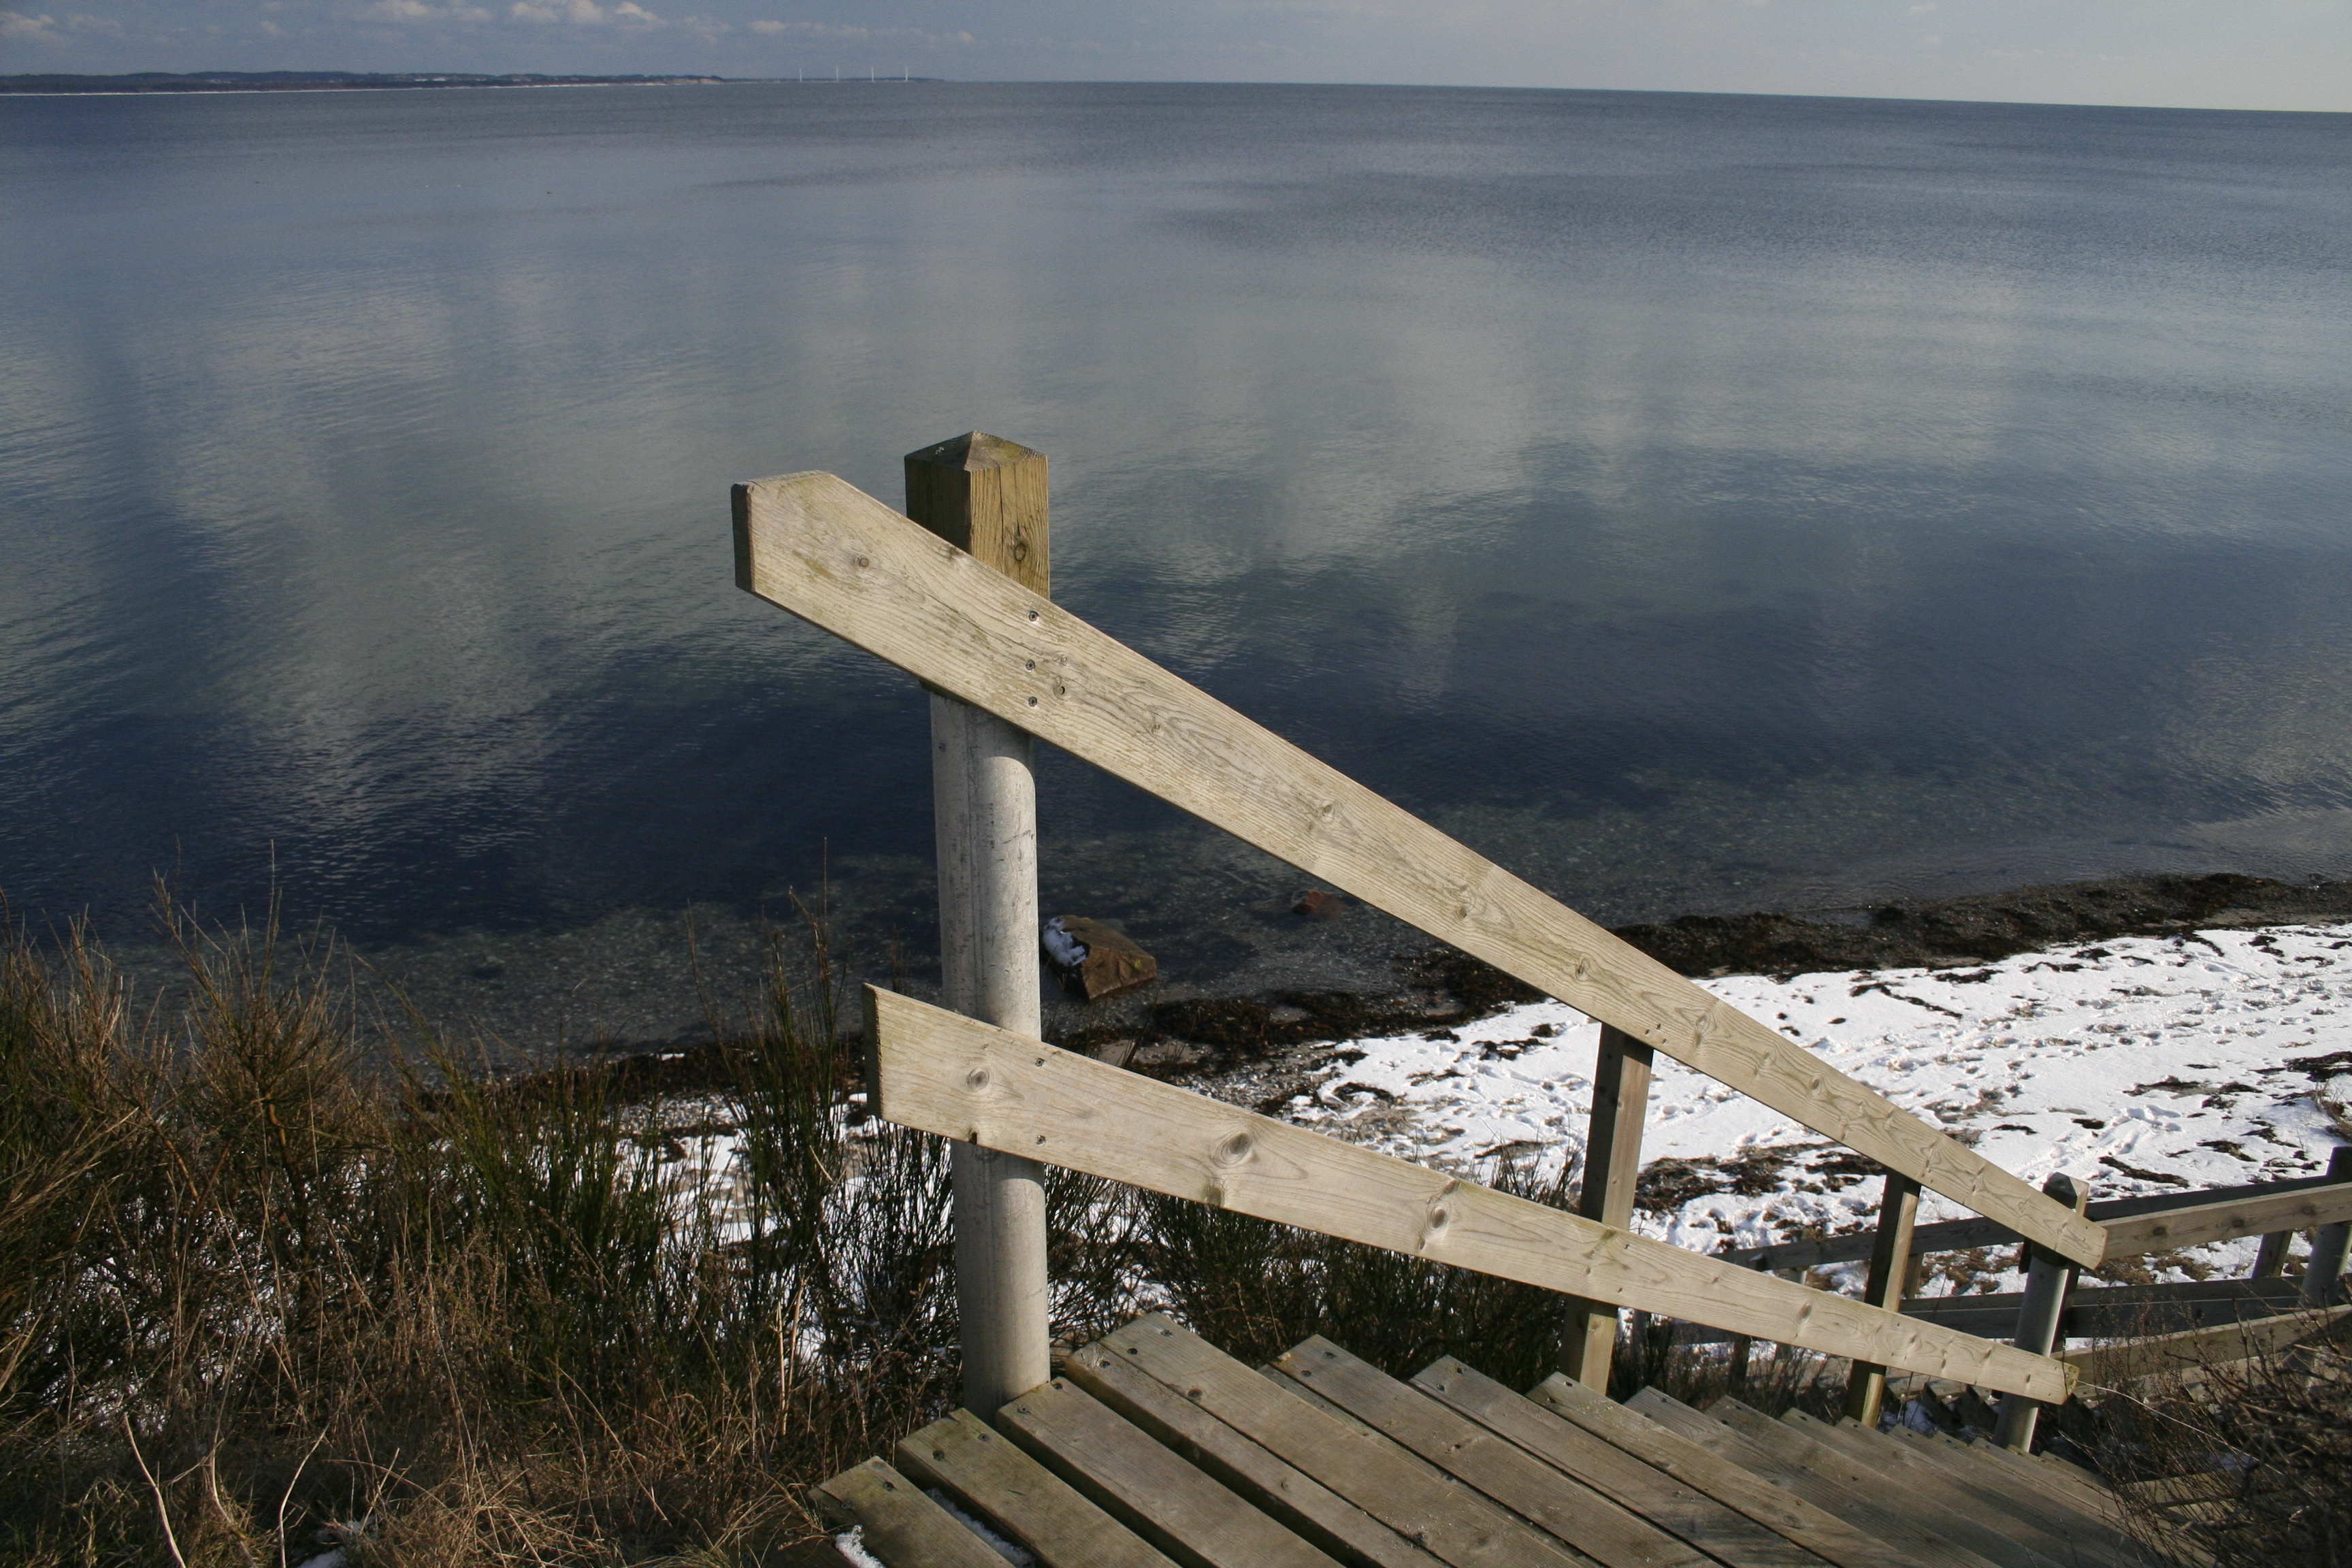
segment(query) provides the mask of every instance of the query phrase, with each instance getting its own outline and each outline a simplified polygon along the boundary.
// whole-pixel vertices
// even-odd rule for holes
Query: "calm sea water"
[[[515,1031],[662,1035],[688,1018],[687,915],[729,963],[750,920],[823,884],[854,945],[923,970],[930,942],[925,703],[911,681],[732,588],[726,519],[731,480],[824,467],[895,502],[901,452],[978,426],[1051,454],[1056,596],[1114,634],[1601,920],[1868,900],[2148,868],[2352,873],[2352,118],[1610,93],[1286,88],[861,85],[0,100],[0,891],[40,923],[83,910],[127,942],[158,869],[215,914],[282,896],[427,1000]],[[1375,917],[1310,928],[1284,913],[1297,875],[1064,758],[1041,776],[1046,904],[1125,921],[1192,990],[1374,977],[1408,933]]]

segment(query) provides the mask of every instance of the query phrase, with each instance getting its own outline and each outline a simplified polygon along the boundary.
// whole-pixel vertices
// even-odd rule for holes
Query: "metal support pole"
[[[1905,1289],[1912,1274],[1912,1243],[1921,1184],[1911,1178],[1891,1171],[1886,1173],[1874,1247],[1863,1300],[1870,1305],[1899,1311]],[[1885,1365],[1857,1362],[1852,1366],[1843,1412],[1868,1428],[1875,1429],[1879,1422],[1885,1376]]]
[[[2047,1355],[2054,1346],[2077,1267],[2062,1256],[2029,1243],[2027,1280],[2013,1343],[2019,1349]],[[1999,1405],[1995,1438],[2001,1446],[2020,1451],[2031,1451],[2042,1403],[2014,1393],[2005,1393]],[[2043,1184],[2043,1192],[2057,1201],[2071,1205],[2079,1214],[2087,1207],[2088,1187],[2062,1173],[2051,1176]]]
[[[956,699],[933,691],[930,714],[944,1000],[953,1011],[1032,1037],[1043,1032],[1032,738],[1025,731]],[[1045,1170],[1034,1161],[959,1142],[952,1150],[955,1246],[966,1407],[985,1416],[1050,1378]],[[1046,459],[1029,448],[975,433],[907,456],[908,515],[920,524],[1039,593],[1047,591]]]
[[[1601,1031],[1583,1179],[1576,1213],[1621,1230],[1630,1225],[1639,1169],[1642,1130],[1646,1112],[1654,1058],[1652,1047],[1607,1025]],[[1572,1303],[1564,1328],[1559,1367],[1563,1374],[1605,1395],[1618,1332],[1618,1315],[1614,1307],[1579,1299]]]
[[[2352,1247],[2352,1223],[2338,1222],[2321,1226],[2315,1231],[2303,1281],[2302,1299],[2306,1306],[2317,1308],[2337,1304],[2345,1299],[2343,1278],[2347,1268],[2347,1249]],[[2331,1155],[2327,1175],[2334,1181],[2352,1180],[2352,1147],[2336,1149]]]

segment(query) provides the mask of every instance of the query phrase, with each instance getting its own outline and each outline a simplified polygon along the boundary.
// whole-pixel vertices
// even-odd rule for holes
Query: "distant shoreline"
[[[706,75],[551,76],[538,74],[298,72],[219,72],[194,73],[124,73],[114,75],[31,74],[0,77],[0,96],[146,96],[161,94],[445,89],[504,88],[705,86],[788,83],[792,85],[908,84],[940,80],[929,78],[730,79]]]

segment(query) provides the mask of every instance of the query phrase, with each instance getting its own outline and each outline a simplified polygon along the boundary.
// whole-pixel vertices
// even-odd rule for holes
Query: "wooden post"
[[[1606,1025],[1601,1031],[1583,1179],[1576,1212],[1583,1217],[1622,1230],[1630,1225],[1640,1165],[1640,1148],[1654,1056],[1649,1045]],[[1605,1395],[1619,1328],[1615,1308],[1580,1299],[1570,1308],[1562,1340],[1559,1367],[1564,1375]]]
[[[1870,1305],[1900,1311],[1904,1291],[1912,1275],[1912,1241],[1921,1185],[1911,1178],[1891,1171],[1886,1173],[1875,1242],[1863,1300]],[[1886,1370],[1884,1365],[1855,1362],[1850,1374],[1843,1413],[1874,1431],[1879,1422]]]
[[[930,715],[944,1001],[952,1011],[1026,1036],[1042,1034],[1033,742],[1028,732],[955,698],[932,690]],[[1033,1160],[959,1141],[952,1149],[955,1246],[966,1407],[984,1417],[1050,1379],[1045,1171]],[[988,565],[1042,595],[1048,591],[1047,459],[1027,447],[975,432],[906,456],[907,515]]]
[[[2347,1268],[2347,1249],[2352,1249],[2352,1222],[2337,1222],[2321,1226],[2315,1232],[2301,1293],[2305,1305],[2316,1308],[2336,1304],[2344,1299],[2342,1278]],[[2352,1181],[2352,1147],[2340,1147],[2332,1152],[2327,1173],[2332,1180]]]
[[[2290,1229],[2267,1233],[2262,1238],[2254,1264],[2247,1278],[2252,1279],[2270,1279],[2281,1276],[2295,1233]]]
[[[2029,1243],[2027,1280],[2012,1344],[2018,1349],[2047,1356],[2053,1350],[2076,1270],[2070,1259]],[[2003,1447],[2030,1453],[2042,1403],[2014,1393],[2004,1394],[1999,1408],[1994,1439]],[[2087,1207],[2088,1187],[2062,1173],[2052,1175],[2043,1184],[2042,1192],[2081,1212]]]

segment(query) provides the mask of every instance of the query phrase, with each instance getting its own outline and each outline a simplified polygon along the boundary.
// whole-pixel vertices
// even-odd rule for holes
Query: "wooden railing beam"
[[[2060,1363],[1745,1269],[1144,1078],[870,985],[866,992],[872,1059],[870,1107],[885,1120],[1174,1196],[1549,1289],[1945,1378],[2062,1400],[2072,1387]]]
[[[805,472],[737,486],[734,492],[738,584],[946,690],[1440,938],[1870,1158],[2070,1258],[2096,1262],[2105,1233],[1874,1090],[1424,823],[831,475]]]

